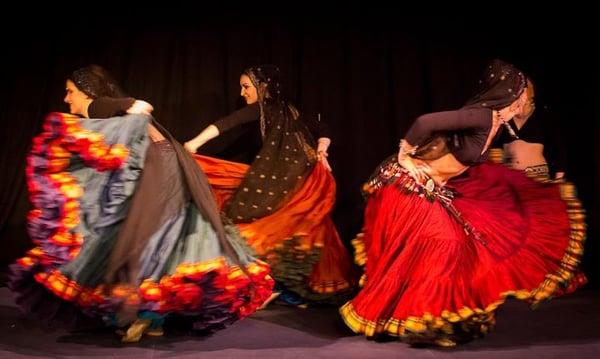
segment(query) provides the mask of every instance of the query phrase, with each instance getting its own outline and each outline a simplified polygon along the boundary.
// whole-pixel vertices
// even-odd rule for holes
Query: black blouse
[[[213,123],[218,129],[221,134],[235,127],[250,122],[260,120],[260,107],[258,103],[253,103],[255,104],[248,105],[220,119]],[[320,121],[314,116],[305,116],[301,115],[300,119],[306,124],[312,135],[316,138],[326,137],[330,138],[330,130],[328,126],[324,121]]]
[[[465,165],[472,165],[484,162],[487,158],[487,151],[482,154],[482,151],[485,145],[492,126],[492,110],[487,108],[462,108],[455,111],[448,111],[432,113],[420,116],[415,121],[405,136],[406,141],[413,146],[421,146],[427,144],[432,138],[439,137],[444,137],[447,148],[446,153],[452,153],[458,161]]]
[[[135,101],[135,98],[117,98],[101,97],[96,99],[89,105],[88,110],[88,116],[91,118],[107,118],[125,114],[127,110],[132,106]]]

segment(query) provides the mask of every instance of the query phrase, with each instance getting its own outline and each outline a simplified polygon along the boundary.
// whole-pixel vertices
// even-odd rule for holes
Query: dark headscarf
[[[479,106],[498,110],[508,106],[518,98],[527,86],[527,79],[524,73],[510,64],[498,59],[494,59],[486,68],[482,77],[479,81],[477,93],[466,103],[465,107],[477,107]]]
[[[126,96],[116,81],[108,71],[98,65],[92,64],[74,71],[69,78],[76,86],[79,90],[83,92],[91,98],[95,99],[102,97],[120,98]]]
[[[307,127],[299,118],[299,112],[294,106],[286,101],[280,79],[280,71],[275,65],[261,65],[244,70],[244,74],[248,76],[257,90],[260,109],[260,125],[263,142],[263,147],[250,167],[246,176],[229,202],[225,210],[227,215],[236,222],[249,222],[272,213],[282,206],[293,192],[302,185],[312,170],[317,160],[315,149],[315,142]]]
[[[467,108],[488,108],[492,110],[499,110],[508,106],[518,99],[525,89],[527,85],[527,79],[524,73],[510,64],[498,59],[494,59],[488,65],[479,81],[476,94],[468,100],[464,107]],[[454,133],[437,133],[419,146],[414,155],[417,158],[427,160],[437,159],[446,154],[453,151],[460,142]],[[519,138],[506,122],[504,124],[507,130],[512,137]]]

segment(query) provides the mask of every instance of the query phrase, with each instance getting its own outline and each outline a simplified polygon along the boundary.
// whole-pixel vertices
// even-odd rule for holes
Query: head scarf
[[[527,86],[527,79],[524,73],[510,64],[498,59],[494,59],[486,68],[482,77],[479,81],[477,93],[467,102],[466,107],[475,107],[479,106],[489,108],[493,110],[498,110],[506,107],[519,98],[521,94]]]
[[[236,222],[249,222],[272,213],[282,206],[303,182],[311,172],[317,159],[315,149],[315,142],[306,125],[299,119],[300,115],[297,109],[285,99],[281,82],[279,69],[273,65],[260,65],[244,71],[257,89],[260,112],[260,126],[263,145],[238,189],[226,206],[225,211],[228,216]]]
[[[91,98],[96,99],[100,97],[104,97],[121,98],[126,96],[119,86],[116,81],[109,72],[100,66],[92,64],[74,71],[69,78],[79,90],[83,92]]]

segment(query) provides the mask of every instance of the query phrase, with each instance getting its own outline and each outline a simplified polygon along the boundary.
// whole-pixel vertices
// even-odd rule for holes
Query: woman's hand
[[[189,152],[195,154],[200,146],[195,142],[192,140],[191,140],[184,143],[184,148]]]
[[[149,115],[151,114],[153,110],[153,106],[149,103],[145,101],[141,100],[135,100],[135,101],[131,107],[126,111],[129,114],[142,114]]]
[[[210,140],[216,137],[220,134],[219,129],[215,125],[211,124],[204,129],[201,133],[191,140],[184,143],[184,148],[188,151],[195,154],[199,147],[200,147]]]
[[[332,171],[331,167],[327,159],[328,155],[328,149],[331,143],[331,139],[326,137],[322,137],[318,139],[317,151],[317,155],[318,159],[328,171]]]
[[[424,184],[429,178],[428,172],[431,170],[430,166],[426,163],[422,161],[418,160],[418,162],[413,159],[410,155],[415,153],[416,147],[409,144],[406,140],[402,139],[400,142],[398,155],[397,159],[399,164],[408,171],[409,175],[413,178],[419,183]]]
[[[425,162],[419,161],[418,163],[409,156],[400,152],[398,156],[398,162],[403,168],[407,170],[409,175],[416,180],[419,184],[425,184],[428,179],[430,178],[428,174],[431,168]]]
[[[324,151],[318,151],[317,154],[318,159],[327,170],[331,172],[332,170],[332,169],[327,159],[328,155],[328,153]]]

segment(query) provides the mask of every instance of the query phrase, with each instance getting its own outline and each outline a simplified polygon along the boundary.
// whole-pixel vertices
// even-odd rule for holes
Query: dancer
[[[270,296],[273,283],[267,264],[255,258],[233,227],[223,225],[205,176],[185,150],[149,115],[112,116],[127,113],[148,113],[153,108],[147,103],[124,97],[117,84],[103,68],[92,65],[75,71],[68,80],[66,100],[72,113],[82,116],[53,113],[47,116],[43,132],[36,138],[28,160],[27,176],[33,210],[29,213],[29,232],[36,246],[12,266],[11,289],[17,294],[17,302],[27,310],[42,312],[48,310],[50,301],[58,310],[71,303],[82,313],[128,326],[123,342],[137,342],[144,333],[160,335],[162,321],[169,316],[183,316],[196,330],[216,330],[252,313]],[[62,313],[45,312],[50,319]]]
[[[348,291],[353,284],[351,263],[330,216],[335,200],[335,184],[327,158],[330,141],[326,128],[322,122],[309,122],[311,131],[296,108],[284,96],[278,67],[271,65],[263,65],[247,69],[240,77],[241,95],[245,98],[247,106],[212,124],[184,145],[190,152],[194,152],[206,142],[235,126],[252,121],[259,121],[263,146],[253,163],[249,166],[196,155],[196,160],[207,174],[218,200],[227,215],[235,221],[242,234],[259,256],[270,264],[281,292],[289,294],[288,301],[294,303],[302,302],[293,293],[310,300],[327,301],[334,294]],[[313,139],[313,133],[318,138],[317,145]]]
[[[410,343],[430,343],[446,347],[486,334],[494,326],[496,310],[509,295],[527,301],[534,305],[582,284],[576,280],[585,236],[584,217],[570,210],[582,208],[577,198],[564,198],[557,185],[538,183],[523,174],[500,165],[485,163],[490,145],[506,121],[521,111],[526,102],[526,76],[510,64],[495,59],[487,68],[478,93],[462,109],[424,115],[417,118],[400,144],[399,152],[384,162],[365,186],[368,197],[363,237],[366,265],[364,286],[357,296],[340,309],[343,319],[352,330],[370,337],[385,334],[395,336]]]

